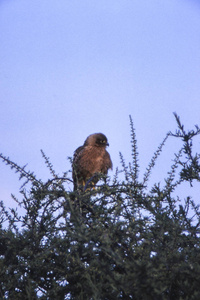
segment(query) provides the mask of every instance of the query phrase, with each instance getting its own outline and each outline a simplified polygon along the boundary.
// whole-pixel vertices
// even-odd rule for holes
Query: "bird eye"
[[[106,143],[105,142],[105,140],[99,139],[97,142],[97,143],[102,144]]]

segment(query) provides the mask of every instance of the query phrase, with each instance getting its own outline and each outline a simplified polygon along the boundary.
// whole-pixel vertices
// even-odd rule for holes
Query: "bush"
[[[137,145],[133,123],[130,116],[131,136],[132,162],[127,165],[121,153],[122,170],[117,170],[113,179],[107,178],[106,184],[98,185],[95,190],[88,191],[84,193],[80,191],[72,192],[65,187],[71,180],[67,172],[61,177],[56,174],[47,156],[42,152],[44,158],[52,178],[45,182],[37,178],[34,174],[19,166],[1,154],[1,159],[15,170],[25,182],[21,188],[22,200],[14,199],[26,211],[20,217],[13,208],[9,212],[1,201],[0,250],[0,299],[91,299],[114,300],[118,299],[153,300],[200,299],[200,245],[199,232],[200,217],[199,206],[195,204],[192,198],[186,195],[181,201],[173,192],[187,180],[192,186],[193,181],[200,182],[200,174],[199,154],[193,154],[193,138],[200,133],[198,126],[194,130],[186,131],[175,113],[178,129],[175,134],[168,133],[153,157],[144,175],[143,180],[139,181],[138,176],[139,171]],[[181,138],[183,142],[182,147],[175,157],[163,187],[155,183],[152,188],[148,187],[151,172],[168,138]],[[123,171],[124,179],[121,179],[121,171]],[[9,225],[5,226],[6,221]]]

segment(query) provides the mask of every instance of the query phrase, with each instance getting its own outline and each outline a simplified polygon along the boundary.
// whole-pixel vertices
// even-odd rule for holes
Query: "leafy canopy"
[[[178,128],[175,133],[168,133],[154,154],[141,181],[139,178],[139,165],[136,135],[132,120],[130,116],[132,162],[127,165],[122,154],[120,152],[121,169],[117,168],[113,179],[106,178],[106,183],[98,185],[95,190],[70,192],[68,184],[71,180],[70,172],[65,172],[61,177],[56,173],[48,157],[42,150],[42,155],[52,177],[45,183],[32,172],[26,170],[26,166],[21,167],[8,158],[1,154],[0,158],[19,174],[19,179],[24,180],[21,188],[22,200],[12,197],[25,212],[22,216],[14,209],[7,210],[1,200],[0,231],[0,299],[91,299],[114,300],[118,299],[153,300],[200,299],[200,241],[199,237],[200,214],[199,207],[190,196],[186,195],[184,200],[175,195],[175,190],[187,181],[191,186],[195,180],[199,184],[200,178],[200,153],[193,153],[193,139],[199,137],[200,130],[197,125],[194,130],[186,131],[179,118],[175,113]],[[163,187],[158,182],[149,187],[150,177],[157,160],[169,138],[180,138],[182,142],[182,147],[175,155]]]

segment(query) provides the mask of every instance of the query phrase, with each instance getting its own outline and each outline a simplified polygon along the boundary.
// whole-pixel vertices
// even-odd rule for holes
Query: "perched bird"
[[[109,154],[106,150],[106,146],[109,146],[107,138],[104,134],[100,133],[96,133],[88,136],[83,145],[77,148],[74,153],[73,162],[73,170],[72,174],[74,186],[74,191],[78,188],[83,188],[85,191],[89,187],[94,186],[98,182],[100,174],[108,174],[108,169],[112,169],[112,162]]]

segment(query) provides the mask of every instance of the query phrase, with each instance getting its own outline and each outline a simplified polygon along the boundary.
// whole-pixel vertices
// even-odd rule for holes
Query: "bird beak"
[[[109,146],[109,143],[106,143],[106,146]]]

